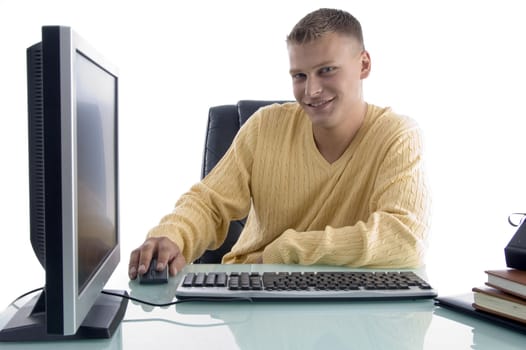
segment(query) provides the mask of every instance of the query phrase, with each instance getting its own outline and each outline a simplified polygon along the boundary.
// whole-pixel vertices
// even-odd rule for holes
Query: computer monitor
[[[101,293],[120,260],[118,168],[118,74],[115,68],[68,26],[43,26],[41,41],[27,49],[28,98],[30,223],[30,241],[35,253],[45,270],[45,287],[40,294],[20,309],[0,333],[0,340],[9,341],[70,339],[75,338],[107,338],[112,336],[123,317],[127,306],[127,299]]]

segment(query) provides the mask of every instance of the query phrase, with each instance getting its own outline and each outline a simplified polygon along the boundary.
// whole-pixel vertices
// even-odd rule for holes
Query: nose
[[[315,77],[308,77],[305,86],[305,95],[309,97],[313,97],[322,93],[322,87],[320,81]]]

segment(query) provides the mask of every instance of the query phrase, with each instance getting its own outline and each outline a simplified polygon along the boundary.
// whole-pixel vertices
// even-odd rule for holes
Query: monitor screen
[[[123,318],[127,303],[126,299],[102,293],[104,287],[120,260],[118,189],[118,74],[116,68],[105,59],[68,26],[44,26],[42,30],[42,41],[27,48],[28,97],[30,224],[30,241],[38,258],[45,270],[46,284],[41,294],[23,306],[0,333],[0,340],[9,341],[70,339],[75,338],[110,338]]]
[[[90,279],[117,244],[116,179],[114,168],[115,160],[115,142],[116,80],[114,76],[108,73],[81,53],[76,51],[75,75],[77,126],[77,172],[78,234],[78,292],[81,293]]]

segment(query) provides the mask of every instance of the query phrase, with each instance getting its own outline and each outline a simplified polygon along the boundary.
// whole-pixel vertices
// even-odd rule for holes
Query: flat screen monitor
[[[68,26],[44,26],[42,30],[42,40],[27,49],[28,110],[30,221],[30,242],[37,257],[45,270],[45,286],[42,292],[18,311],[0,333],[0,340],[9,341],[70,339],[75,338],[107,338],[112,336],[123,318],[128,300],[103,293],[104,287],[120,261],[118,166],[118,71]]]

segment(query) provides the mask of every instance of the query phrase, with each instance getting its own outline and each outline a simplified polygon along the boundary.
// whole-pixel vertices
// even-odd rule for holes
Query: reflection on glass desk
[[[144,349],[149,347],[179,349],[434,349],[524,349],[526,336],[495,325],[435,306],[433,300],[417,300],[413,301],[306,302],[272,302],[252,303],[247,301],[191,302],[165,307],[154,307],[130,301],[124,321],[114,339],[70,343],[26,344],[0,344],[1,349],[24,349],[28,348],[47,349],[97,349]],[[182,275],[172,278],[164,285],[141,285],[134,281],[127,281],[125,273],[113,279],[108,287],[123,289],[127,282],[132,297],[158,303],[172,302],[176,287]],[[308,267],[285,265],[188,265],[183,272],[216,271],[321,271],[335,270],[334,267]],[[5,313],[0,316],[0,327],[7,321]]]
[[[244,349],[342,349],[351,346],[358,349],[422,349],[426,332],[432,317],[432,302],[418,301],[414,303],[407,303],[403,306],[380,302],[380,306],[367,303],[341,305],[337,304],[317,303],[284,305],[279,303],[240,305],[180,304],[176,308],[178,313],[190,315],[206,315],[227,325],[234,338],[238,347]]]

